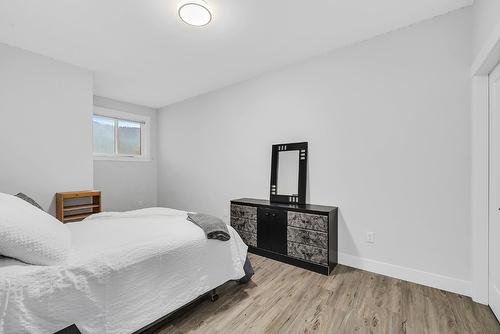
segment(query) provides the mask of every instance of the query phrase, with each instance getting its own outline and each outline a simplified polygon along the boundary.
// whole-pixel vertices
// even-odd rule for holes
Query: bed
[[[235,231],[229,225],[230,241],[208,240],[202,230],[194,224],[186,221],[186,212],[164,208],[150,208],[122,213],[102,213],[91,216],[79,223],[66,224],[71,232],[71,252],[67,264],[48,266],[30,265],[10,258],[0,257],[0,333],[51,333],[75,323],[82,333],[132,333],[163,317],[202,295],[230,280],[237,280],[244,276],[243,266],[247,255],[247,247]]]

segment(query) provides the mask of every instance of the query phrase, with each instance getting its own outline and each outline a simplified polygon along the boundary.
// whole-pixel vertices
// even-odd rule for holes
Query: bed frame
[[[135,334],[152,334],[157,330],[162,327],[168,322],[176,318],[188,310],[192,308],[208,297],[212,303],[219,299],[219,295],[217,294],[216,288],[200,296],[183,306],[160,318],[148,325],[132,333]]]

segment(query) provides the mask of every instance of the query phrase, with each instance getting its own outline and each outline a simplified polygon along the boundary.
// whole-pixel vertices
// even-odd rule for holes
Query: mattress
[[[202,230],[193,223],[186,221],[186,212],[164,208],[150,208],[122,213],[103,213],[94,215],[81,222],[68,224],[72,238],[72,249],[68,263],[60,266],[36,266],[5,258],[0,258],[0,333],[52,333],[74,323],[84,333],[131,333],[166,315],[214,288],[230,280],[235,280],[244,276],[243,266],[248,249],[235,230],[228,226],[231,239],[226,242],[215,240],[207,240]]]

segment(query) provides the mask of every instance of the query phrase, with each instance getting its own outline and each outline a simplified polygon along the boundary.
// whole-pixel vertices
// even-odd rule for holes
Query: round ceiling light
[[[205,1],[201,0],[183,0],[178,3],[178,14],[181,19],[186,23],[195,26],[203,26],[209,24],[212,18],[212,14],[208,5]]]

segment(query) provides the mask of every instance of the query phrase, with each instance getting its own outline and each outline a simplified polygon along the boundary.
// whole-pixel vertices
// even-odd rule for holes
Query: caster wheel
[[[210,301],[213,302],[217,301],[219,299],[219,295],[217,294],[214,294],[210,295]]]

